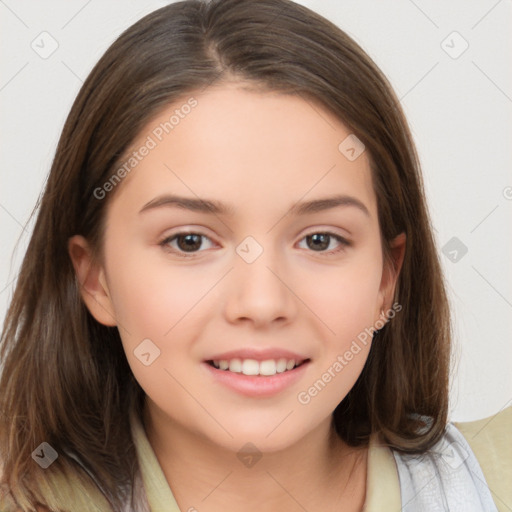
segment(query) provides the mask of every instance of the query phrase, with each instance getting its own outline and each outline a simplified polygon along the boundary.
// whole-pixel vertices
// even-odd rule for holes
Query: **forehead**
[[[318,103],[299,95],[289,95],[273,92],[259,92],[244,89],[237,84],[225,84],[185,96],[164,108],[145,126],[131,146],[130,152],[139,152],[145,146],[150,147],[121,182],[125,198],[138,205],[166,192],[216,198],[230,204],[237,202],[242,206],[260,202],[260,207],[288,203],[321,195],[346,194],[355,195],[366,204],[372,216],[376,215],[376,203],[372,186],[369,160],[364,150],[356,159],[347,157],[347,144],[353,146],[353,135],[339,119]]]

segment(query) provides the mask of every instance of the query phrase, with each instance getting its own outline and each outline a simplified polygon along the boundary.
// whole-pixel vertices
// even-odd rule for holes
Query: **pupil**
[[[313,241],[313,250],[314,248],[321,249],[325,249],[328,247],[329,243],[329,235],[321,233],[316,233],[318,234],[313,234],[308,237],[310,241]]]
[[[201,245],[201,236],[196,234],[188,234],[186,235],[182,235],[178,237],[178,244],[181,249],[190,252],[196,249],[199,249]],[[180,243],[183,242],[185,243]]]

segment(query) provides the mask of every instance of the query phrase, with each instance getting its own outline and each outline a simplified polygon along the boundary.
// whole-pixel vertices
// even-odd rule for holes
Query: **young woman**
[[[413,142],[398,101],[382,73],[354,41],[328,21],[289,0],[225,0],[208,2],[191,0],[172,4],[145,17],[122,34],[96,65],[78,95],[64,127],[2,335],[0,459],[3,495],[0,510],[103,511],[293,511],[498,510],[479,462],[464,435],[447,419],[450,342],[450,317]]]

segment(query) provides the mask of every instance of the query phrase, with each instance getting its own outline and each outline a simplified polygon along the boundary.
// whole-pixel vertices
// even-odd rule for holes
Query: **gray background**
[[[354,38],[380,66],[396,90],[412,128],[422,164],[428,200],[449,289],[455,328],[455,346],[451,395],[451,419],[461,421],[479,419],[498,412],[512,402],[512,322],[511,241],[512,185],[510,144],[512,140],[511,0],[484,0],[471,2],[324,0],[300,0],[303,4],[328,18]],[[64,120],[85,77],[115,37],[145,14],[168,3],[160,1],[28,1],[0,0],[1,62],[0,89],[2,155],[0,201],[0,312],[3,319],[33,224],[25,225],[46,179]]]

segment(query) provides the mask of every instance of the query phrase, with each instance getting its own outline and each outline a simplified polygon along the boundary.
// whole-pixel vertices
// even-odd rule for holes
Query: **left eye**
[[[306,236],[301,240],[306,242],[308,248],[309,248],[316,252],[329,252],[333,253],[337,252],[350,245],[350,243],[342,237],[336,234],[328,232],[320,232],[316,233],[313,233]],[[336,249],[332,249],[332,242],[341,246]]]

